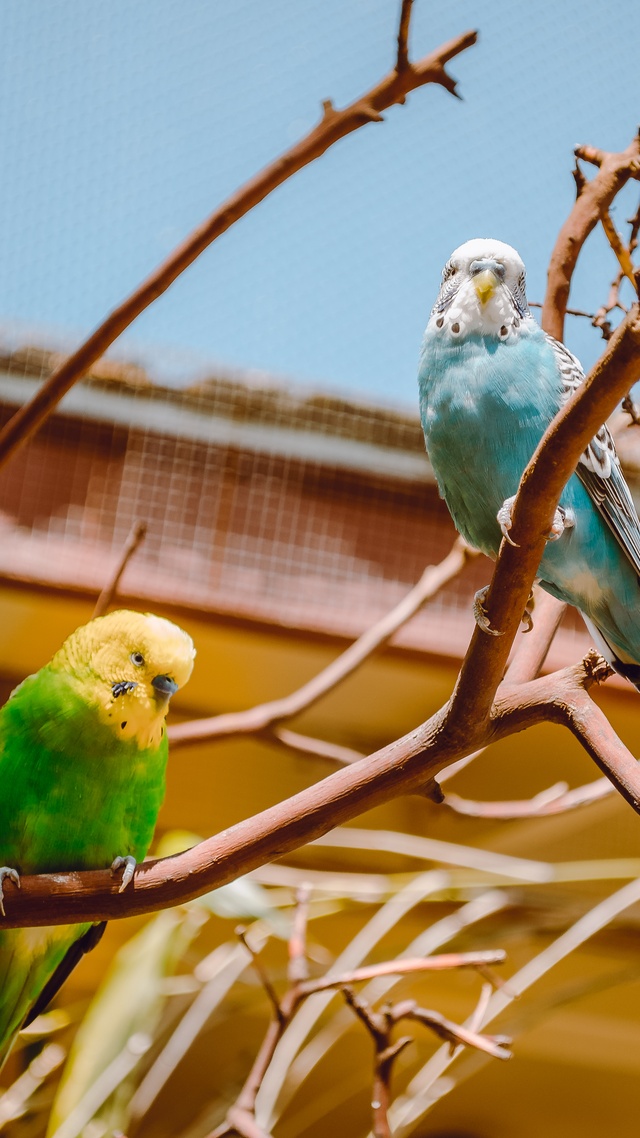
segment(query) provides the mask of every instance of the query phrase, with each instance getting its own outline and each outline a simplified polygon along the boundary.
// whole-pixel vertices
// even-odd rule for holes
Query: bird
[[[418,377],[420,412],[427,451],[440,490],[456,527],[469,544],[495,559],[503,537],[510,541],[511,513],[520,478],[549,423],[585,381],[581,362],[561,343],[543,331],[531,315],[527,301],[525,265],[514,247],[495,239],[474,238],[457,247],[444,267],[440,289],[423,337]],[[640,689],[640,523],[609,429],[603,424],[582,454],[562,493],[536,577],[544,591],[579,610],[598,650],[612,667]],[[476,620],[489,633],[500,634],[490,627],[481,605],[485,590],[477,594]]]
[[[96,618],[71,633],[47,665],[18,685],[0,711],[0,1065],[9,1053],[17,1032],[42,1012],[81,957],[99,941],[106,923],[2,929],[6,881],[20,885],[20,875],[103,868],[122,873],[120,891],[126,888],[149,847],[164,794],[168,747],[165,722],[171,696],[190,679],[195,653],[191,637],[171,621],[153,614],[121,610]]]

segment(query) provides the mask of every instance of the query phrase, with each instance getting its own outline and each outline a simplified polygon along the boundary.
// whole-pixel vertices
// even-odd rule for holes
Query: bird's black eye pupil
[[[143,655],[139,652],[133,652],[130,657],[133,664],[138,667],[142,666],[144,663],[144,659]]]

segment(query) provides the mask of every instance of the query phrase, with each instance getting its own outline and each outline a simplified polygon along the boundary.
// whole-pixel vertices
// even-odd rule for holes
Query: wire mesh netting
[[[201,377],[182,390],[154,385],[142,366],[107,360],[68,395],[62,409],[0,475],[3,540],[0,549],[0,574],[48,585],[99,590],[137,518],[147,521],[149,535],[123,580],[123,595],[355,636],[401,598],[426,567],[443,559],[455,536],[425,454],[417,415],[276,381],[267,377],[224,372]],[[457,653],[471,629],[471,597],[489,579],[490,567],[482,557],[438,595],[405,636],[408,643]],[[5,420],[51,369],[57,356],[40,348],[5,346],[0,363],[0,406]],[[568,628],[581,638],[580,626],[570,619]]]

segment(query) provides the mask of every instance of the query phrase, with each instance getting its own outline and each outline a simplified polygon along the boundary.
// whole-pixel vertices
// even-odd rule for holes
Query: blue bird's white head
[[[533,323],[529,313],[526,297],[525,268],[520,256],[511,246],[497,240],[477,238],[466,242],[454,251],[443,270],[441,287],[429,321],[429,331],[439,331],[452,339],[461,339],[470,334],[494,336],[500,340],[506,340],[519,332],[523,324]]]

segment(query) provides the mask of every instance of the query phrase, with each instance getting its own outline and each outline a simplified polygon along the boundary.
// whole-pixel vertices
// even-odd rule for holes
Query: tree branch
[[[482,801],[466,799],[454,793],[446,794],[442,804],[457,813],[467,816],[506,820],[539,817],[561,814],[593,803],[611,795],[616,789],[610,780],[605,777],[573,789],[568,789],[566,783],[559,783],[540,792],[532,798],[527,800],[497,801]]]
[[[568,300],[571,278],[582,247],[587,237],[607,210],[622,187],[629,179],[640,177],[640,134],[635,137],[626,150],[620,153],[605,153],[590,147],[577,147],[575,153],[577,158],[582,158],[598,166],[598,172],[592,180],[584,183],[569,216],[560,231],[551,256],[548,275],[548,285],[542,315],[542,326],[559,341],[563,339],[564,317]]]
[[[119,584],[125,569],[131,559],[146,536],[147,530],[147,523],[138,519],[132,526],[118,562],[115,567],[111,577],[100,593],[92,614],[92,619],[104,615],[107,611],[117,593]]]
[[[556,502],[582,451],[631,384],[640,343],[640,313],[634,305],[610,341],[605,352],[581,388],[557,416],[545,434],[523,476],[514,509],[513,537],[519,548],[503,542],[487,601],[492,626],[504,634],[491,639],[476,629],[451,701],[420,727],[366,759],[354,763],[291,798],[241,822],[180,855],[139,866],[130,889],[121,894],[107,870],[24,876],[20,892],[7,883],[5,901],[8,913],[3,926],[13,927],[108,919],[147,912],[189,900],[311,840],[383,801],[417,790],[449,764],[490,741],[548,719],[567,725],[636,811],[640,812],[640,767],[599,711],[586,697],[585,689],[599,678],[597,669],[590,665],[501,690],[493,702],[544,547]]]
[[[445,559],[436,566],[427,567],[420,580],[393,609],[367,630],[336,659],[300,688],[286,696],[242,711],[179,724],[168,728],[168,737],[172,749],[234,734],[261,732],[307,709],[334,688],[380,648],[434,596],[459,573],[476,553],[459,537]]]
[[[399,23],[397,42],[396,73],[401,74],[410,67],[408,51],[408,39],[413,0],[402,0],[401,13]]]
[[[507,1045],[512,1041],[506,1036],[484,1036],[467,1026],[461,1026],[446,1018],[439,1012],[419,1007],[415,1000],[409,999],[391,1005],[385,1004],[380,1011],[374,1011],[368,1003],[354,992],[350,986],[343,986],[342,993],[347,1004],[365,1026],[374,1043],[374,1069],[372,1099],[372,1133],[375,1138],[392,1138],[388,1115],[391,1099],[391,1078],[393,1063],[402,1050],[413,1041],[411,1037],[405,1036],[393,1042],[392,1035],[394,1026],[406,1019],[419,1023],[431,1029],[438,1037],[458,1049],[459,1045],[475,1048],[495,1058],[508,1059],[512,1056]]]
[[[442,730],[443,709],[423,725],[373,755],[340,770],[290,798],[173,857],[146,862],[137,868],[132,884],[121,894],[108,870],[23,876],[20,891],[5,881],[5,917],[1,927],[37,926],[78,921],[111,919],[153,911],[186,902],[328,832],[377,804],[417,789],[460,754]],[[495,740],[538,722],[549,720],[568,725],[628,800],[640,813],[640,769],[597,708],[581,696],[597,678],[597,670],[582,664],[500,692],[485,741]]]
[[[476,733],[481,735],[490,715],[492,700],[505,668],[509,652],[527,603],[535,574],[544,551],[555,508],[563,488],[574,470],[581,453],[631,385],[635,375],[640,344],[640,312],[636,304],[616,331],[605,351],[575,396],[568,401],[549,426],[522,476],[513,511],[512,544],[503,540],[485,605],[492,628],[501,631],[500,637],[489,637],[476,626],[442,729],[454,739],[469,741]]]
[[[516,716],[519,730],[526,725],[527,716],[532,715],[531,723],[540,721],[538,716],[544,707],[547,719],[563,724],[575,735],[589,755],[630,805],[640,814],[640,764],[619,738],[604,713],[589,697],[586,689],[594,682],[599,682],[611,673],[611,669],[596,651],[592,650],[581,664],[511,689],[505,683],[498,694],[493,712],[494,724],[504,730],[512,715]]]
[[[56,369],[31,400],[16,413],[0,433],[0,465],[8,459],[44,422],[64,395],[88,370],[145,309],[164,293],[188,266],[224,232],[294,174],[317,158],[338,141],[372,121],[380,121],[382,111],[403,102],[409,92],[433,82],[455,94],[455,84],[446,71],[446,63],[476,43],[478,33],[468,30],[417,62],[396,67],[374,87],[342,110],[336,110],[328,99],[324,102],[322,120],[302,139],[233,194],[181,244],[167,258],[135,291],[116,308],[76,351]],[[411,5],[403,1],[398,41],[399,64],[407,39]]]
[[[636,281],[634,268],[629,250],[623,243],[617,231],[614,223],[608,210],[603,210],[601,218],[602,226],[611,247],[618,261],[621,273],[628,279],[635,293],[638,294],[638,286]]]

